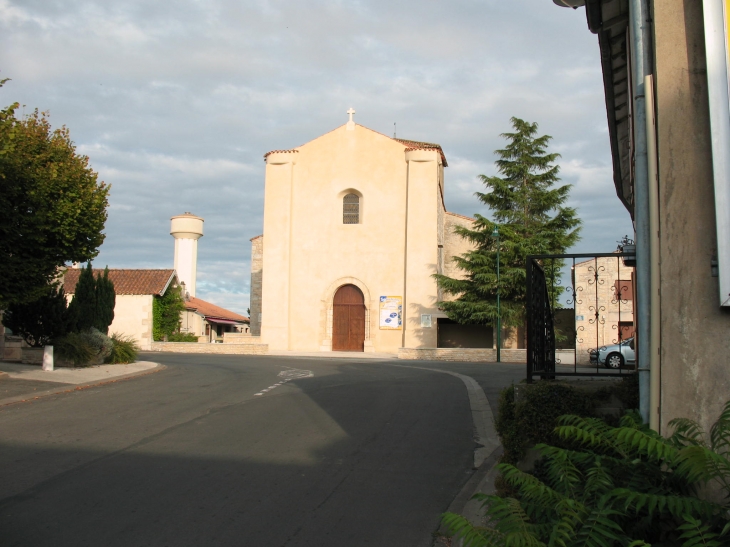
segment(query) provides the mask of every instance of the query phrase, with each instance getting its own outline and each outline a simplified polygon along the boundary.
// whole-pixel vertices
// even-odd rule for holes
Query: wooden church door
[[[344,285],[339,288],[334,297],[333,308],[333,328],[332,351],[352,351],[363,352],[365,336],[365,309],[363,293],[355,285]]]

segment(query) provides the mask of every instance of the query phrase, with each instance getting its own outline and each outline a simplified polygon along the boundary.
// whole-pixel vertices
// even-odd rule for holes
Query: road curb
[[[48,396],[65,393],[70,393],[76,391],[80,391],[89,388],[109,384],[153,374],[162,371],[168,367],[160,363],[155,363],[156,367],[143,371],[130,373],[99,381],[99,380],[92,381],[79,384],[60,384],[58,388],[53,388],[39,392],[0,399],[0,407],[26,402],[31,402]]]
[[[447,510],[449,512],[461,514],[463,515],[464,509],[472,499],[474,495],[484,490],[483,486],[488,474],[496,467],[504,451],[501,445],[491,453],[484,461],[481,467],[477,469],[454,499]],[[483,492],[487,494],[492,492]],[[493,491],[493,484],[491,489]]]

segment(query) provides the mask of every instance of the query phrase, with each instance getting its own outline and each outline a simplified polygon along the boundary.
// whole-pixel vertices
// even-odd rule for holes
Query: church
[[[460,275],[451,258],[469,251],[471,245],[453,232],[455,225],[469,226],[474,219],[446,211],[444,203],[444,169],[448,164],[442,148],[437,144],[392,138],[353,122],[353,109],[348,110],[349,122],[297,148],[265,153],[264,234],[252,239],[251,332],[272,350],[377,352],[396,353],[402,348],[493,347],[491,328],[454,325],[436,305],[443,298],[432,275],[439,272],[452,277]]]

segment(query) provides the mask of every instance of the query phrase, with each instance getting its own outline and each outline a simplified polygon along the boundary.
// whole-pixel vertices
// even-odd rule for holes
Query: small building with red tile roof
[[[249,333],[249,318],[226,309],[196,297],[189,297],[185,302],[186,309],[182,316],[181,331],[196,335],[201,342],[221,342],[225,333]]]
[[[174,269],[109,269],[109,278],[114,285],[116,296],[113,321],[109,328],[109,332],[132,336],[137,342],[142,350],[150,350],[153,339],[152,329],[153,321],[153,298],[164,295],[169,288],[178,286],[178,280]],[[76,286],[82,270],[77,268],[68,268],[63,275],[63,283],[64,291],[70,300],[74,294]],[[103,275],[104,270],[98,269],[92,269],[95,276]]]

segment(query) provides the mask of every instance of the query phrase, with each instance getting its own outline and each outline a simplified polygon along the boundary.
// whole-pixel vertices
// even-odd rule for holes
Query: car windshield
[[[633,340],[633,338],[631,338],[626,340],[621,343],[623,345],[630,345]]]

